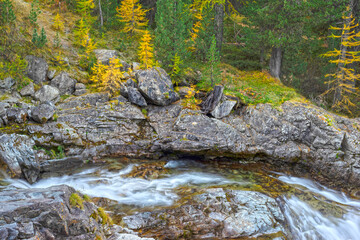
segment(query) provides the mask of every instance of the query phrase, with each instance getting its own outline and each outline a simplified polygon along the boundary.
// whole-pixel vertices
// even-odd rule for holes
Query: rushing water
[[[74,174],[58,177],[49,177],[31,185],[21,180],[5,179],[9,184],[2,188],[43,188],[63,184],[69,185],[80,191],[93,197],[99,197],[111,199],[122,205],[130,205],[140,209],[144,207],[162,207],[171,205],[181,198],[178,188],[205,188],[214,186],[231,187],[237,189],[260,191],[274,197],[279,197],[291,236],[290,239],[309,240],[360,240],[360,201],[351,198],[340,192],[329,189],[311,180],[272,173],[256,173],[239,169],[233,166],[220,169],[213,166],[209,166],[193,161],[169,161],[164,167],[167,171],[158,178],[152,179],[133,178],[128,176],[137,164],[129,164],[120,170],[111,171],[103,167],[94,167]]]

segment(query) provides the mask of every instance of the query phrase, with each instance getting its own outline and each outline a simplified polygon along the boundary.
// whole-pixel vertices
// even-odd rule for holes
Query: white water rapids
[[[205,169],[199,168],[193,169],[187,163],[174,161],[170,161],[166,166],[168,168],[184,169],[182,171],[167,175],[161,178],[152,180],[148,180],[137,178],[128,178],[124,176],[132,171],[134,164],[130,164],[125,168],[119,171],[110,171],[99,167],[85,170],[68,176],[45,178],[32,185],[22,180],[5,179],[10,184],[4,188],[44,188],[56,185],[65,184],[73,187],[83,193],[93,197],[103,197],[117,201],[119,204],[134,205],[138,207],[157,206],[170,206],[179,198],[174,189],[183,186],[204,187],[211,186],[235,184],[239,185],[250,184],[260,184],[255,182],[244,181],[240,182],[228,179],[220,173],[210,173]],[[279,175],[273,176],[297,191],[282,196],[282,208],[290,230],[289,239],[304,240],[360,240],[360,201],[352,199],[340,192],[329,189],[314,182],[306,179]],[[312,201],[325,204],[341,210],[341,215],[334,216],[330,213],[325,212],[314,207],[309,203],[309,199],[303,200],[297,193],[305,193],[310,197]]]

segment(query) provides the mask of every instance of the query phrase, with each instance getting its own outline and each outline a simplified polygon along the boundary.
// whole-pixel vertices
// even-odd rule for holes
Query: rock
[[[122,234],[117,234],[113,237],[109,239],[111,240],[156,240],[153,238],[142,238],[137,236],[133,234],[121,233]]]
[[[263,194],[257,192],[233,190],[226,190],[219,188],[207,189],[204,193],[196,195],[190,200],[178,207],[172,208],[165,210],[156,210],[152,212],[148,212],[140,213],[130,216],[123,217],[122,221],[132,230],[147,230],[144,235],[151,237],[157,236],[151,234],[152,230],[165,238],[173,239],[190,234],[192,239],[232,239],[244,237],[259,237],[274,233],[284,232],[283,223],[285,219],[278,205],[275,200]]]
[[[139,90],[148,102],[157,105],[161,106],[165,106],[170,104],[180,99],[178,95],[174,90],[173,85],[169,76],[163,69],[159,68],[152,68],[145,70],[139,70],[136,74],[136,79],[138,83],[138,88]]]
[[[45,82],[46,80],[47,73],[48,69],[49,68],[47,63],[44,59],[29,55],[24,58],[28,61],[27,72],[28,77],[33,80],[35,84],[39,84]]]
[[[77,90],[86,89],[86,88],[85,84],[81,83],[76,83],[75,88]]]
[[[61,73],[51,80],[51,86],[55,87],[59,89],[60,95],[69,94],[73,94],[75,90],[75,86],[77,82],[77,81],[71,78],[67,72],[61,72]]]
[[[56,109],[55,105],[51,102],[44,102],[46,103],[42,103],[38,106],[34,108],[33,109],[31,113],[31,118],[35,121],[39,123],[44,123],[51,119],[55,113]]]
[[[49,85],[45,85],[39,89],[35,94],[35,99],[40,101],[41,102],[51,101],[57,103],[55,102],[59,101],[60,94],[59,90],[55,87]]]
[[[146,101],[139,91],[136,88],[130,87],[128,89],[128,98],[130,102],[134,104],[139,106],[140,107],[146,107],[147,105]]]
[[[87,89],[79,89],[75,90],[75,92],[73,94],[73,95],[78,96],[80,96],[88,93]]]
[[[215,107],[215,109],[209,113],[214,117],[220,119],[229,115],[237,103],[236,101],[224,100],[226,101],[223,101]]]
[[[0,89],[3,90],[7,91],[11,90],[11,89],[15,84],[16,83],[14,79],[10,77],[8,77],[3,80],[0,79]]]
[[[132,70],[135,71],[142,69],[140,68],[141,64],[137,62],[133,62],[132,65]]]
[[[83,207],[71,205],[69,200],[75,192],[81,200],[83,196],[79,193],[76,193],[73,188],[63,185],[42,189],[29,189],[7,190],[0,192],[0,236],[11,236],[15,239],[94,239],[98,236],[105,236],[108,232],[109,223],[101,224],[102,218],[99,216],[97,207],[93,202],[82,201]],[[90,216],[95,213],[96,219]]]
[[[27,121],[28,114],[27,110],[23,108],[13,107],[11,108],[9,108],[6,112],[7,120],[10,122],[23,123]]]
[[[121,85],[120,89],[120,93],[123,97],[127,98],[129,97],[128,94],[128,89],[129,87],[136,88],[137,88],[137,85],[134,80],[130,79],[128,79],[125,83]]]
[[[99,49],[95,49],[94,52],[98,61],[105,65],[109,65],[110,63],[110,59],[112,58],[116,58],[120,59],[120,63],[122,64],[121,71],[127,71],[129,70],[131,66],[129,64],[119,58],[123,58],[122,53],[119,52],[115,50]]]
[[[51,80],[55,77],[56,71],[57,70],[48,70],[47,72],[47,76],[49,80]]]
[[[21,89],[20,94],[22,96],[34,96],[35,92],[34,85],[31,81],[30,83]]]
[[[9,135],[5,134],[0,137],[0,159],[7,167],[7,171],[11,173],[14,177],[19,177],[23,174],[26,180],[30,183],[34,183],[38,178],[40,171],[40,166],[35,157],[35,154],[33,150],[33,146],[35,145],[34,141],[27,136],[14,134]]]
[[[60,109],[65,109],[81,107],[88,106],[97,106],[97,104],[105,103],[105,102],[109,101],[109,95],[106,93],[91,93],[93,94],[88,94],[83,96],[75,97],[71,97],[67,98],[64,102],[58,105],[59,110]]]

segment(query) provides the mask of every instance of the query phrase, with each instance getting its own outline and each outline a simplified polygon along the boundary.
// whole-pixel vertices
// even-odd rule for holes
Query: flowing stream
[[[11,188],[43,188],[63,184],[71,186],[83,193],[93,197],[109,199],[121,206],[128,206],[132,209],[140,210],[144,208],[158,208],[170,206],[182,197],[178,190],[186,188],[201,189],[217,186],[241,190],[258,191],[278,199],[287,221],[289,239],[313,240],[360,240],[360,201],[349,197],[342,193],[325,187],[311,180],[262,171],[245,169],[236,164],[222,165],[211,165],[195,161],[170,161],[163,164],[162,172],[158,173],[153,180],[150,176],[148,179],[132,177],[131,174],[135,168],[143,163],[132,163],[126,164],[116,170],[109,170],[107,165],[88,168],[65,176],[45,178],[32,185],[22,180],[5,179],[6,184],[0,188],[6,189]]]

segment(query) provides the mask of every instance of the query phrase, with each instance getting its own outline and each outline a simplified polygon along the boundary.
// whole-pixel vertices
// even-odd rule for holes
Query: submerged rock
[[[102,225],[103,220],[96,205],[91,202],[85,201],[80,194],[76,193],[74,189],[64,185],[41,189],[33,189],[7,190],[0,192],[0,233],[1,239],[39,239],[43,240],[48,239],[95,239],[96,235],[102,236],[104,240],[109,224],[106,220]],[[77,194],[75,204],[70,204],[69,198],[75,198],[73,194]]]
[[[0,159],[6,166],[7,170],[11,175],[19,178],[23,174],[26,180],[30,183],[34,183],[38,178],[40,171],[40,166],[35,156],[33,148],[35,144],[33,140],[26,136],[22,135],[13,134],[9,135],[5,134],[0,137]]]
[[[173,85],[169,76],[163,69],[159,68],[152,68],[150,69],[137,71],[136,75],[136,79],[138,83],[138,88],[139,90],[149,103],[161,106],[165,106],[170,104],[180,99],[178,94],[174,90]]]
[[[219,239],[228,239],[244,237],[260,237],[267,234],[280,233],[284,231],[283,225],[284,217],[278,205],[275,200],[261,193],[248,191],[226,190],[219,188],[207,189],[203,194],[196,195],[180,206],[172,209],[141,213],[124,217],[123,221],[130,229],[137,230],[142,230],[149,233],[143,235],[152,237],[151,233],[158,234],[168,239],[175,239],[183,236],[187,236],[192,239],[210,239],[214,238]]]

